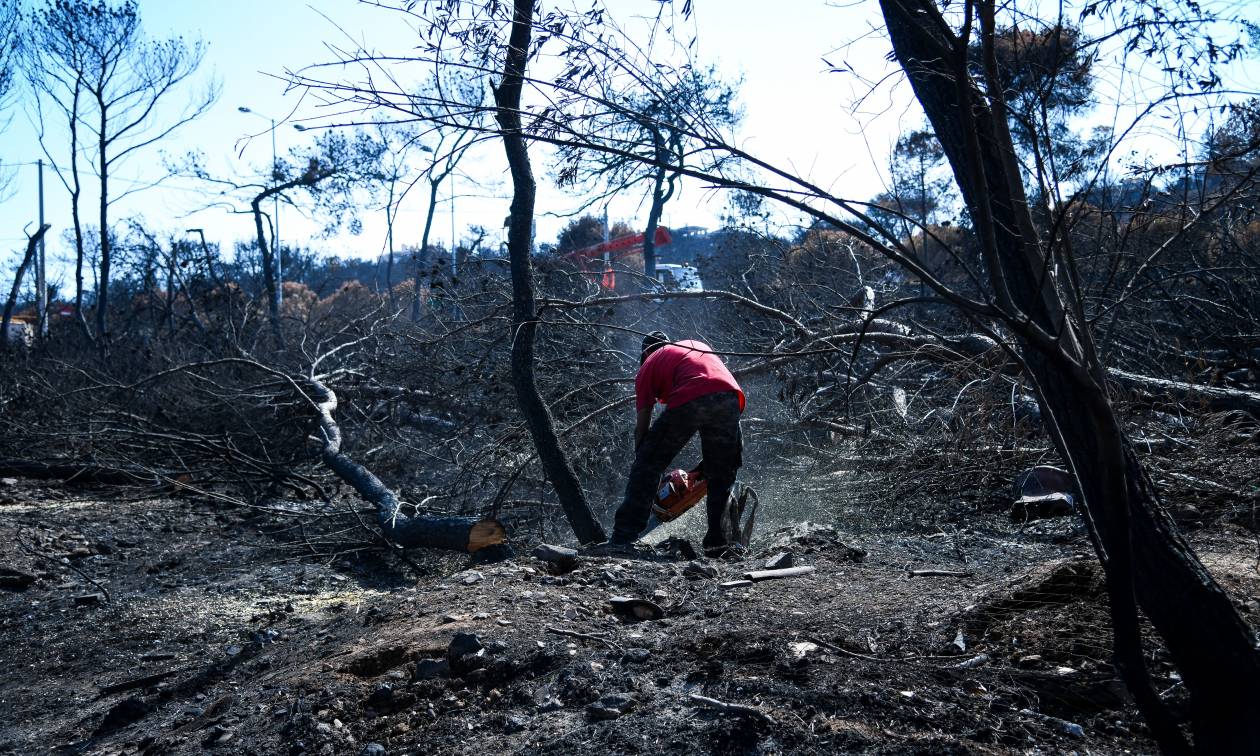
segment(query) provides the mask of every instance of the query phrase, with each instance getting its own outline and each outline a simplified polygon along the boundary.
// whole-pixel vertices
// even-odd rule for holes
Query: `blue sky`
[[[740,97],[746,116],[740,131],[743,148],[801,173],[847,197],[868,198],[882,189],[882,176],[892,144],[901,130],[917,127],[920,119],[905,87],[885,84],[854,113],[853,103],[868,90],[866,82],[850,75],[828,72],[822,58],[849,63],[871,81],[891,72],[875,0],[846,3],[782,0],[768,10],[764,0],[695,0],[694,24],[699,34],[698,59],[717,64],[726,75],[743,77]],[[209,45],[201,79],[218,78],[223,88],[218,102],[206,116],[176,133],[160,147],[173,155],[200,149],[216,171],[244,174],[270,160],[270,141],[265,120],[237,112],[240,105],[277,118],[310,110],[275,77],[287,69],[330,59],[324,43],[346,33],[382,49],[402,52],[413,44],[410,32],[393,14],[349,0],[220,0],[211,4],[169,0],[138,0],[149,35],[200,37]],[[126,198],[115,210],[116,219],[139,214],[154,229],[172,232],[199,225],[211,239],[227,245],[252,235],[249,218],[215,209],[197,211],[213,200],[201,186],[178,182]],[[491,140],[470,158],[466,170],[481,183],[460,182],[455,207],[456,234],[475,222],[497,233],[508,205],[501,148]],[[0,204],[0,259],[7,267],[21,243],[23,226],[35,218],[34,167],[22,166],[10,191]],[[667,225],[715,225],[726,198],[688,184],[662,220]],[[332,254],[372,257],[383,251],[384,227],[379,209],[363,208],[364,233],[312,242]],[[0,162],[27,162],[40,156],[26,112],[17,108],[0,142]],[[577,203],[542,181],[540,187],[538,240],[551,240],[566,220],[558,216]],[[59,236],[69,224],[65,192],[51,175],[47,179],[47,218],[53,225],[50,261],[65,254]],[[124,187],[156,176],[160,170],[160,150],[151,150],[116,173]],[[403,206],[396,235],[399,245],[418,242],[424,205],[416,198]],[[641,226],[646,213],[635,196],[612,204],[611,216]],[[310,238],[316,226],[285,210],[282,237]],[[653,0],[610,0],[610,10],[625,17],[657,7]],[[282,125],[276,134],[280,152],[312,136]],[[440,207],[437,238],[445,244],[451,235],[450,202]]]

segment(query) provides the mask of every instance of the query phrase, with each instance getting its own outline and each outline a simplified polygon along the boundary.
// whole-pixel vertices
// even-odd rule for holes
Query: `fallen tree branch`
[[[1146,376],[1112,368],[1107,371],[1108,377],[1120,386],[1147,396],[1166,396],[1177,400],[1201,403],[1210,409],[1219,411],[1240,410],[1260,418],[1260,392],[1201,385]]]
[[[907,570],[908,577],[971,577],[973,573],[966,571],[961,571],[938,569],[921,569],[917,570]]]
[[[89,483],[111,485],[133,485],[140,484],[155,485],[157,481],[152,472],[137,468],[133,470],[67,461],[54,461],[44,462],[15,459],[0,459],[0,476],[45,480],[56,479],[66,483]]]
[[[744,704],[725,702],[698,694],[689,694],[689,700],[694,704],[721,712],[754,717],[768,724],[777,724],[774,719],[756,707]]]
[[[492,547],[496,547],[495,557],[506,557],[512,553],[506,542],[506,528],[499,520],[462,516],[404,515],[400,513],[401,503],[397,495],[369,470],[341,451],[342,435],[333,415],[338,405],[336,394],[312,375],[305,378],[313,391],[312,401],[317,412],[321,458],[325,465],[366,500],[375,506],[382,534],[391,542],[404,547],[428,547],[473,554]]]
[[[611,648],[620,652],[625,650],[621,646],[607,637],[591,634],[582,633],[563,629],[552,626],[546,626],[545,631],[550,633],[568,637],[599,642],[604,644]]]

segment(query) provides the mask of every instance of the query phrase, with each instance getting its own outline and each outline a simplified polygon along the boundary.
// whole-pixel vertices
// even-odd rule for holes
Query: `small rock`
[[[617,719],[632,710],[636,706],[637,702],[633,697],[625,694],[609,694],[600,698],[597,702],[590,704],[587,708],[588,715],[593,719],[600,720],[608,720]]]
[[[6,477],[4,478],[0,478],[0,486],[9,487],[16,486],[18,482],[16,478]]]
[[[664,618],[664,610],[657,604],[648,600],[622,596],[616,596],[609,599],[609,603],[614,613],[624,617],[642,620],[658,620]]]
[[[537,711],[540,713],[545,713],[559,710],[563,708],[563,704],[558,698],[552,697],[548,697],[539,705]]]
[[[1028,709],[1020,709],[1019,713],[1041,722],[1061,733],[1072,737],[1081,738],[1085,737],[1085,732],[1083,727],[1076,723],[1061,719],[1057,717],[1050,716]]]
[[[645,648],[630,648],[625,653],[622,659],[622,663],[641,663],[646,661],[650,656],[650,651]]]
[[[503,727],[504,732],[508,734],[516,733],[525,730],[528,724],[528,720],[522,716],[516,715],[510,715],[505,719]]]
[[[484,647],[476,633],[455,633],[447,651],[447,657],[450,673],[455,676],[461,676],[480,668],[484,665],[486,652]]]
[[[473,585],[483,580],[484,576],[481,572],[475,571],[471,571],[462,578],[461,582],[465,585]]]
[[[671,554],[682,559],[693,560],[697,558],[697,552],[690,542],[683,538],[677,537],[670,537],[665,539],[655,546],[656,551]]]
[[[683,576],[711,579],[716,578],[719,574],[717,568],[711,565],[693,561],[687,564],[683,569]]]
[[[1023,656],[1017,659],[1016,663],[1018,667],[1026,669],[1036,669],[1044,666],[1043,658],[1039,655],[1034,654]]]
[[[990,660],[990,656],[987,654],[980,654],[974,657],[973,657],[954,665],[954,668],[959,669],[970,669],[979,667],[985,664]]]
[[[476,653],[484,649],[484,646],[480,639],[475,633],[459,632],[453,636],[447,650],[448,660],[469,654]]]
[[[450,669],[448,659],[422,659],[416,662],[413,674],[413,679],[419,680],[445,678],[449,676]]]
[[[794,642],[788,644],[789,653],[794,661],[804,661],[809,654],[817,651],[821,648],[817,644],[806,641]]]
[[[202,745],[206,747],[213,747],[224,744],[232,740],[235,734],[232,730],[227,728],[222,725],[215,725],[203,740]]]
[[[366,699],[366,703],[370,706],[379,708],[387,705],[394,699],[394,691],[392,686],[387,683],[382,683],[376,687]]]
[[[546,544],[541,544],[531,553],[535,558],[548,563],[552,571],[559,573],[569,572],[576,568],[578,561],[578,552],[574,549]]]
[[[73,603],[77,606],[94,606],[103,604],[105,599],[104,595],[100,593],[92,593],[88,594],[84,594],[73,597]]]
[[[360,756],[387,756],[387,752],[384,746],[378,743],[372,742],[366,744],[360,752]]]
[[[781,552],[766,560],[765,565],[765,569],[782,569],[794,566],[794,558],[791,552]]]

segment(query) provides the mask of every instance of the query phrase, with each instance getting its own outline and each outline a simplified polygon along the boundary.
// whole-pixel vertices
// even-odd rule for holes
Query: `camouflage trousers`
[[[700,437],[704,472],[708,485],[707,505],[708,529],[703,544],[707,550],[727,545],[723,519],[727,501],[742,462],[742,441],[739,398],[735,392],[722,392],[702,396],[680,406],[667,409],[654,421],[638,450],[632,465],[623,501],[616,513],[612,541],[623,543],[633,542],[646,527],[661,477],[677,455],[697,432]]]

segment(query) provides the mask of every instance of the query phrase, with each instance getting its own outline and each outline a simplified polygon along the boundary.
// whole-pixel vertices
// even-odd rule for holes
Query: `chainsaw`
[[[660,522],[668,522],[676,519],[693,507],[707,495],[707,482],[701,465],[690,471],[679,469],[673,470],[662,476],[651,511]]]

